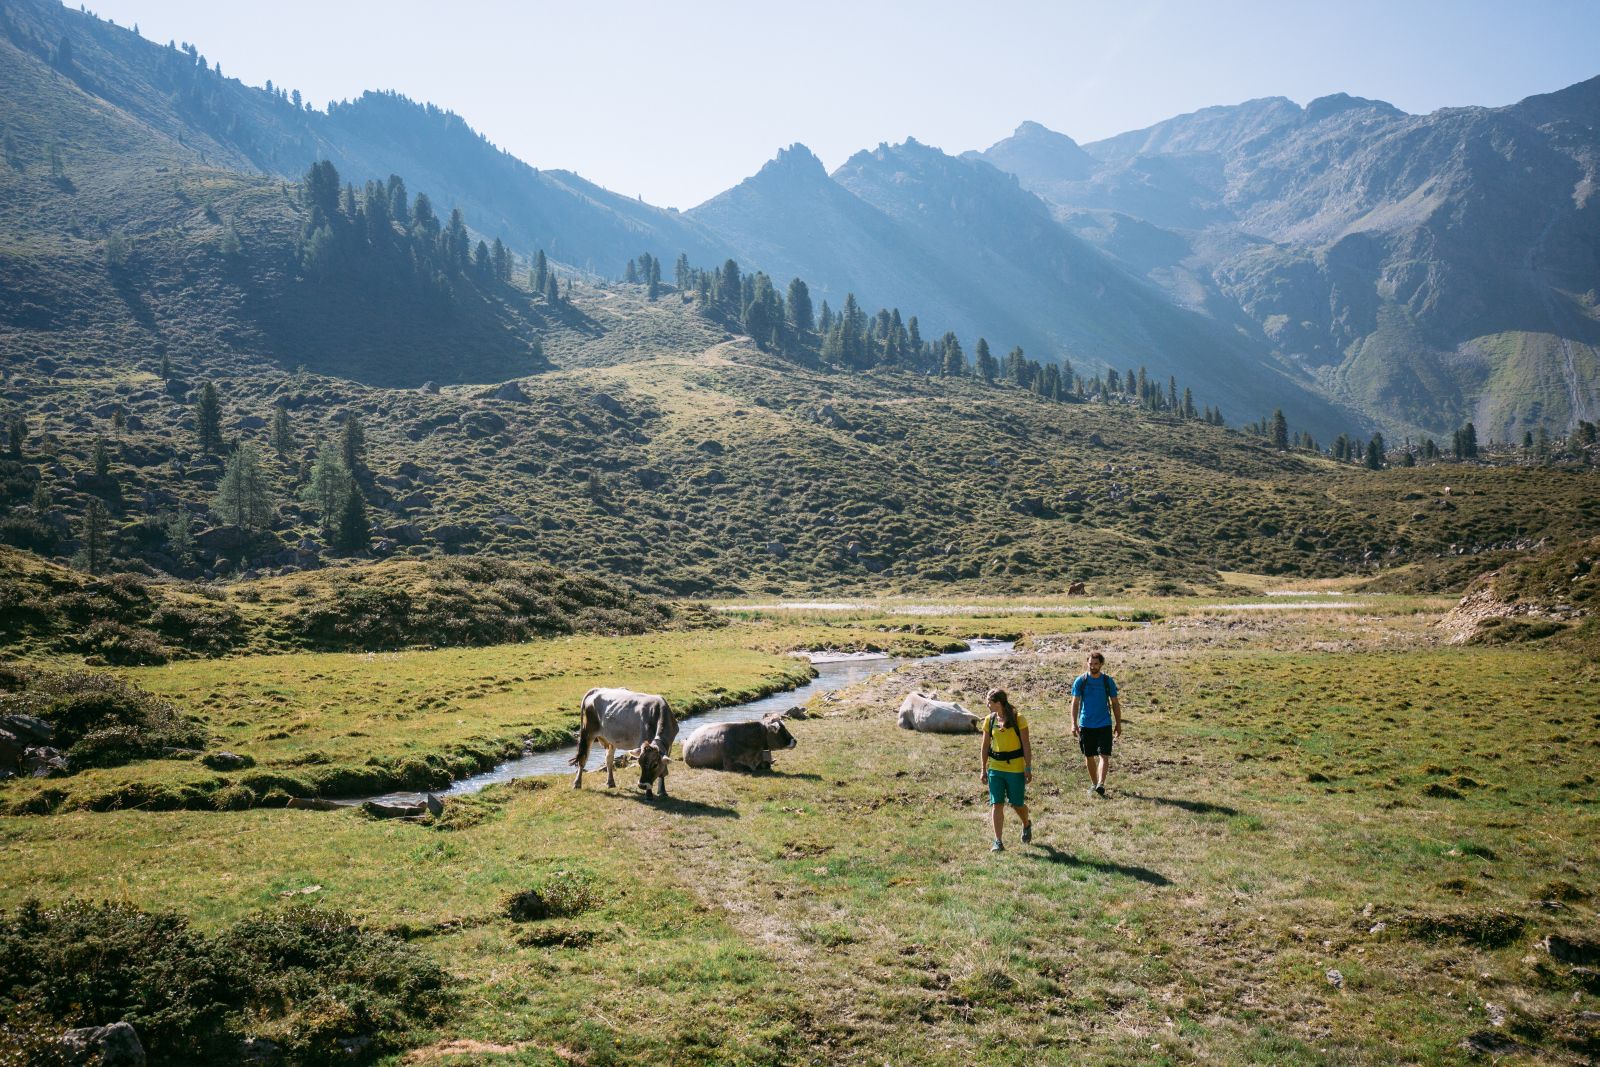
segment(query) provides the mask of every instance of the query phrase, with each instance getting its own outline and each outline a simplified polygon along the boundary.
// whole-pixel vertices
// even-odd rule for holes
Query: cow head
[[[665,777],[668,758],[661,750],[656,741],[652,740],[645,743],[639,751],[638,760],[641,774],[639,788],[648,793],[657,779]]]
[[[797,743],[796,739],[787,729],[781,717],[773,717],[762,720],[767,732],[767,747],[772,750],[794,748]]]

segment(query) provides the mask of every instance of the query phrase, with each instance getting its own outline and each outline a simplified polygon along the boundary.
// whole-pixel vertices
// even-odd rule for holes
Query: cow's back
[[[664,698],[655,694],[646,694],[620,688],[595,688],[584,696],[583,706],[586,713],[592,711],[598,723],[601,736],[615,747],[631,750],[640,748],[647,740],[658,739],[663,752],[669,751],[677,732],[676,722]]]

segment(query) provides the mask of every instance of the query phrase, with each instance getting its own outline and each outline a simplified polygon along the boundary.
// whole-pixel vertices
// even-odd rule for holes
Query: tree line
[[[1068,357],[1046,363],[1029,358],[1019,345],[998,357],[985,337],[978,337],[969,355],[957,334],[948,331],[934,338],[925,338],[917,315],[904,316],[899,308],[881,308],[869,315],[853,293],[847,293],[842,306],[835,311],[825,299],[816,307],[806,280],[795,277],[781,291],[767,273],[743,271],[731,257],[716,269],[697,268],[681,253],[674,264],[674,288],[694,301],[702,314],[752,339],[760,349],[800,361],[850,371],[897,368],[930,376],[973,379],[988,385],[1018,388],[1056,402],[1134,403],[1152,411],[1225,426],[1220,409],[1197,409],[1192,390],[1170,375],[1164,383],[1141,368],[1086,376],[1076,373]],[[646,252],[625,264],[623,282],[645,285],[649,299],[657,299],[662,289],[659,259]]]

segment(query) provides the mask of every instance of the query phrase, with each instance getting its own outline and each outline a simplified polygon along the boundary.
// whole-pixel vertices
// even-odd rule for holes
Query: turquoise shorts
[[[1015,807],[1022,807],[1025,802],[1025,776],[1023,772],[1010,772],[991,769],[986,772],[991,805],[1009,804]]]

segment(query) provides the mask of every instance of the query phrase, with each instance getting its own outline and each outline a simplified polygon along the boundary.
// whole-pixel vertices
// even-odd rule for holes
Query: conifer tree
[[[281,457],[287,457],[294,447],[294,441],[289,413],[282,402],[274,405],[271,429],[271,440],[274,451]]]
[[[339,450],[323,444],[318,447],[307,483],[301,492],[301,497],[317,509],[322,529],[326,532],[333,530],[354,482]]]
[[[831,331],[835,317],[825,298],[822,303],[818,318],[817,329],[819,333],[826,335]]]
[[[349,486],[342,503],[334,533],[333,544],[336,550],[347,553],[362,552],[367,549],[371,533],[366,504],[360,492],[352,482]]]
[[[977,376],[987,384],[992,384],[997,376],[998,367],[985,338],[979,337],[975,347],[975,364]]]
[[[1382,469],[1384,465],[1384,457],[1383,442],[1381,434],[1376,434],[1368,443],[1365,456],[1365,464],[1368,469],[1376,471]]]
[[[219,453],[223,445],[220,408],[217,392],[212,382],[208,381],[202,385],[195,404],[196,433],[198,446],[202,453],[212,455]]]
[[[28,433],[28,427],[24,416],[18,414],[10,417],[7,422],[7,447],[10,458],[19,461],[23,459],[23,451]]]
[[[650,264],[647,282],[647,300],[654,301],[658,299],[661,289],[661,279],[660,262],[652,257]]]
[[[353,412],[345,417],[341,435],[341,457],[346,469],[352,477],[358,476],[365,466],[365,456],[366,450],[364,428],[359,419]]]
[[[788,320],[795,332],[803,336],[812,332],[814,327],[813,309],[808,287],[804,281],[797,277],[789,283],[787,294],[787,308]]]
[[[545,293],[549,274],[547,259],[544,251],[541,247],[537,251],[533,267],[532,282],[532,288],[537,293]]]
[[[638,277],[635,260],[630,258],[627,262],[625,270],[624,282],[630,284],[634,284],[638,282]]]
[[[558,281],[554,271],[547,271],[545,285],[543,293],[546,302],[553,307],[561,304],[561,296]]]
[[[97,477],[104,478],[110,474],[110,455],[104,439],[97,439],[93,448],[92,459],[93,472]]]
[[[965,358],[956,335],[952,332],[947,332],[942,339],[942,349],[941,374],[946,377],[963,377],[967,370]]]
[[[1289,450],[1289,433],[1286,419],[1281,409],[1276,409],[1273,414],[1270,429],[1270,435],[1273,447],[1282,450]]]
[[[1189,387],[1185,387],[1182,405],[1182,414],[1185,419],[1192,420],[1196,417],[1196,411],[1193,399],[1192,391]]]
[[[75,560],[82,569],[96,575],[102,573],[109,559],[110,523],[110,514],[104,502],[92,496],[88,501],[80,528],[80,550]]]
[[[270,525],[275,511],[268,484],[258,456],[253,445],[247,443],[239,445],[228,458],[225,471],[211,505],[212,510],[226,522],[251,530],[260,530]]]

